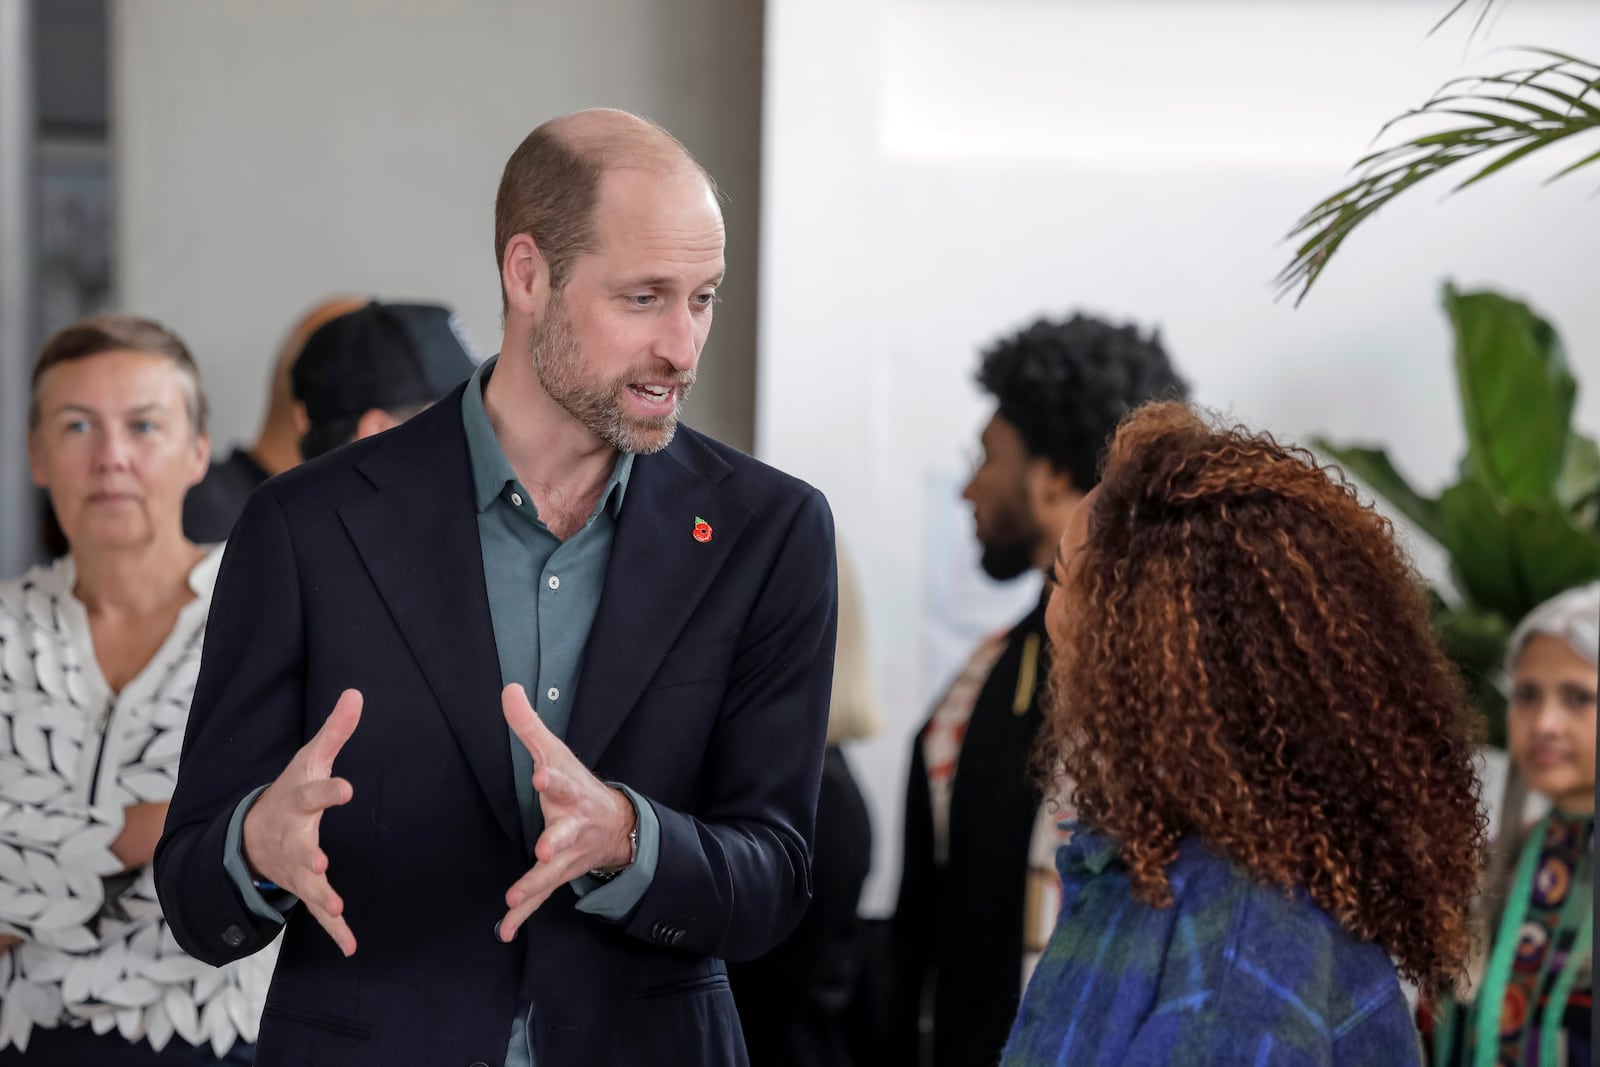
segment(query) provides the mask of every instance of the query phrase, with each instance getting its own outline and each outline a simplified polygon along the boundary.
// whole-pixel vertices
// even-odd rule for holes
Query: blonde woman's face
[[[1527,640],[1516,665],[1508,716],[1508,732],[1512,756],[1533,789],[1546,795],[1561,809],[1570,813],[1593,811],[1595,782],[1597,670],[1595,665],[1574,651],[1566,641],[1551,635],[1536,634]]]

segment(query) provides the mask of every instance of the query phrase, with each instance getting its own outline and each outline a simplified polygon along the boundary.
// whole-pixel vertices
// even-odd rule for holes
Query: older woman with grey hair
[[[1507,669],[1511,684],[1507,723],[1512,770],[1505,816],[1507,825],[1492,850],[1479,909],[1481,950],[1469,967],[1469,988],[1459,997],[1442,995],[1434,1033],[1435,1065],[1539,1064],[1543,1067],[1574,1067],[1593,1063],[1591,1024],[1593,915],[1592,839],[1594,826],[1597,676],[1600,668],[1600,581],[1564,592],[1536,609],[1517,627],[1509,643]],[[1531,826],[1518,828],[1512,822],[1528,789],[1549,799],[1551,811]]]

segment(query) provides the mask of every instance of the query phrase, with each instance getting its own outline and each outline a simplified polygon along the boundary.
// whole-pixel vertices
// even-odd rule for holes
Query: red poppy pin
[[[707,543],[711,541],[712,537],[712,527],[703,519],[696,515],[694,526],[692,532],[693,536],[698,542]]]

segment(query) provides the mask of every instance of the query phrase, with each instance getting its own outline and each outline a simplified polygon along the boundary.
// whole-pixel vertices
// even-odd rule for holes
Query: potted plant
[[[1503,748],[1505,701],[1496,682],[1511,629],[1530,609],[1569,587],[1600,578],[1600,452],[1594,440],[1576,432],[1570,421],[1578,388],[1555,329],[1525,304],[1492,292],[1461,293],[1446,284],[1442,300],[1454,331],[1455,369],[1467,444],[1458,480],[1433,497],[1413,489],[1381,447],[1335,445],[1319,437],[1313,443],[1391,504],[1448,553],[1453,590],[1434,590],[1435,620],[1446,649],[1463,671],[1475,702],[1488,718],[1488,741]]]

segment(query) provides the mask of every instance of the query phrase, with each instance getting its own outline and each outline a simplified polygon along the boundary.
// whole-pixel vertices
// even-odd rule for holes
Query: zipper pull
[[[95,729],[97,733],[104,733],[107,728],[115,706],[115,699],[109,700],[106,705],[96,720],[95,725]]]

